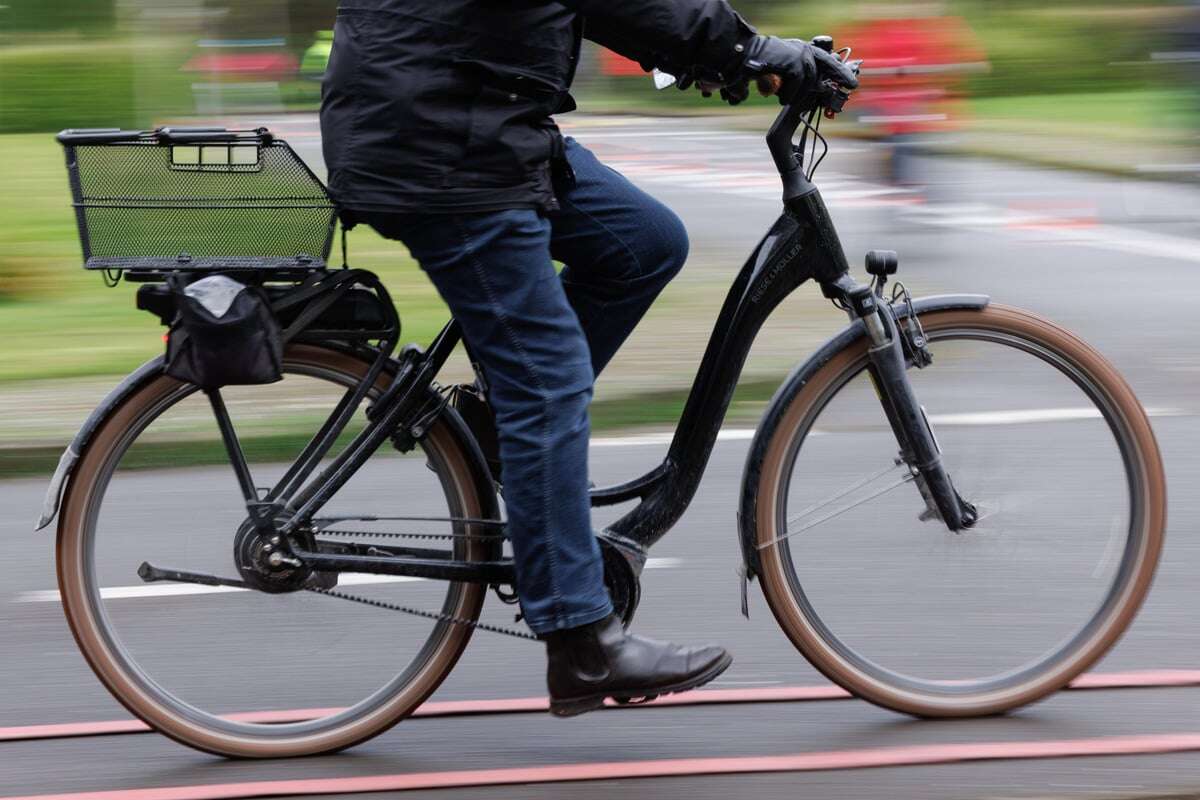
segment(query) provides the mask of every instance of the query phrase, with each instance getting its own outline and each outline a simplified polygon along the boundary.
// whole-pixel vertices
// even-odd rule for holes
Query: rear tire
[[[470,640],[472,627],[439,621],[410,667],[378,693],[343,711],[310,721],[264,724],[236,721],[193,707],[164,688],[124,651],[120,637],[109,625],[92,566],[96,520],[107,483],[123,453],[152,420],[195,389],[160,375],[132,394],[98,426],[65,490],[57,538],[58,579],[65,615],[82,653],[101,682],[129,711],[166,736],[199,750],[230,757],[263,758],[306,756],[345,749],[381,733],[411,714],[444,681]],[[456,516],[498,519],[493,486],[466,426],[452,409],[444,410],[421,443],[431,468],[437,473],[451,509]],[[344,386],[354,386],[366,373],[369,365],[359,357],[322,347],[294,345],[285,352],[284,372],[318,376]],[[478,618],[487,591],[483,585],[450,583],[442,612],[471,622]],[[473,539],[454,545],[460,556],[473,561],[487,558],[494,545]],[[384,372],[373,392],[382,392],[392,377]],[[281,675],[294,665],[278,664]],[[388,612],[364,609],[376,615]],[[326,603],[346,602],[327,598]]]
[[[837,354],[806,381],[796,380],[780,390],[766,416],[746,474],[758,478],[747,490],[757,496],[754,518],[763,592],[775,618],[797,648],[825,676],[859,698],[902,713],[925,717],[965,717],[998,714],[1039,700],[1067,685],[1109,651],[1133,620],[1150,587],[1163,543],[1166,507],[1165,481],[1158,448],[1147,416],[1126,382],[1101,355],[1070,333],[1030,313],[995,305],[983,309],[938,311],[922,315],[921,321],[932,343],[955,338],[1015,342],[1015,349],[1036,348],[1069,366],[1086,385],[1119,445],[1130,490],[1128,536],[1113,582],[1090,620],[1082,620],[1076,636],[1053,646],[1060,648],[1023,671],[1016,669],[979,682],[947,680],[910,681],[854,651],[815,611],[798,580],[788,541],[807,546],[800,539],[778,538],[788,531],[787,498],[791,472],[799,451],[825,408],[865,368],[867,343],[864,337]],[[872,523],[885,530],[909,518],[884,515]],[[933,533],[911,547],[933,547]],[[870,577],[872,564],[868,559],[858,569]],[[964,453],[963,458],[986,458],[986,453]],[[938,370],[936,343],[931,371]],[[880,418],[884,412],[871,400]]]

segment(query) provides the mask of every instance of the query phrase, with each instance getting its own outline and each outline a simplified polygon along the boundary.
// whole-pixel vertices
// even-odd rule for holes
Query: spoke
[[[855,491],[904,466],[902,462],[898,462],[855,483],[843,490],[802,510],[788,520],[785,527],[789,528],[798,521],[819,510],[841,499]]]
[[[915,475],[908,474],[895,482],[855,502],[840,508],[798,529],[788,531],[763,544],[757,546],[761,550],[815,527],[839,516],[863,504],[879,497],[905,484],[915,480]]]

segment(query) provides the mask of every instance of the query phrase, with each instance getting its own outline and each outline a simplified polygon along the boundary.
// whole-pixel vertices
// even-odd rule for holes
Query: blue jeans
[[[686,258],[688,246],[685,228],[675,214],[596,159],[591,152],[568,137],[566,155],[575,175],[575,186],[558,190],[561,209],[546,216],[533,209],[461,214],[357,214],[384,236],[405,243],[462,326],[464,339],[483,370],[498,429],[505,501],[518,581],[517,589],[526,621],[537,634],[575,627],[605,618],[613,609],[604,585],[601,555],[592,529],[587,468],[590,404],[594,381]],[[557,274],[553,261],[566,264]]]

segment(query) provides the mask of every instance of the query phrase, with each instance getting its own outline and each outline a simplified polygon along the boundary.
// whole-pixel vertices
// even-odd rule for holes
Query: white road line
[[[155,583],[138,585],[107,587],[101,589],[101,597],[106,600],[121,599],[137,599],[194,595],[237,593],[248,591],[237,587],[216,586],[176,583]],[[390,576],[366,574],[346,573],[339,577],[339,588],[348,587],[425,581],[425,579],[403,576]],[[19,593],[13,601],[19,603],[61,602],[58,590],[39,590]],[[648,558],[644,569],[663,569],[676,568],[682,564],[682,558]]]
[[[1060,408],[1026,409],[997,411],[933,414],[929,416],[931,424],[945,426],[976,426],[1029,424],[1045,422],[1082,420],[1100,418],[1100,412],[1094,407],[1068,407]],[[649,446],[670,444],[675,432],[667,431],[623,436],[593,438],[590,443],[591,448]],[[750,441],[756,433],[755,429],[726,428],[719,431],[717,441]],[[1165,407],[1146,409],[1149,417],[1169,417],[1188,416],[1190,412],[1181,409]],[[828,431],[814,430],[809,435],[828,435]]]
[[[107,587],[101,589],[101,599],[134,599],[191,595],[234,593],[248,591],[237,587],[176,583],[154,583],[138,585]],[[416,582],[423,579],[404,576],[392,576],[346,573],[339,578],[339,586],[357,586],[387,584],[409,582]],[[21,593],[17,595],[16,602],[60,602],[60,593],[56,590],[41,590]]]
[[[1056,421],[1068,421],[1101,418],[1100,410],[1092,406],[1081,408],[1058,408],[942,414],[929,414],[930,424],[937,426],[983,426],[1025,424]]]
[[[929,414],[930,423],[936,426],[981,426],[1026,424],[1059,421],[1070,421],[1101,418],[1100,410],[1091,406],[1077,408],[1057,408],[961,413],[941,414]],[[1168,408],[1147,408],[1147,415],[1151,417],[1165,417],[1184,416],[1187,412],[1180,409]]]
[[[669,444],[674,436],[674,432],[661,432],[627,436],[595,438],[591,442],[591,447],[622,447]],[[724,429],[719,432],[717,437],[718,441],[746,441],[752,439],[755,433],[755,429]]]

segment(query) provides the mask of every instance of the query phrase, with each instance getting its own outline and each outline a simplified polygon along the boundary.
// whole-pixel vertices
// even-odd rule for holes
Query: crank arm
[[[160,568],[143,561],[137,571],[139,577],[146,583],[165,581],[213,586],[226,586],[247,589],[251,588],[248,584],[239,579],[225,578],[207,574]]]

